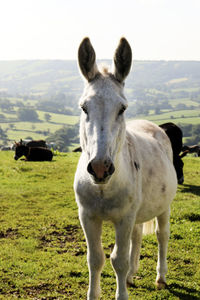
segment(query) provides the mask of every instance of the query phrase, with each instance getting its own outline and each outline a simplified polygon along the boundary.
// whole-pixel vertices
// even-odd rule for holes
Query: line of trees
[[[49,143],[53,143],[56,145],[56,149],[57,149],[62,152],[67,152],[69,151],[69,147],[75,144],[79,143],[79,124],[77,124],[73,126],[68,125],[68,126],[66,125],[59,129],[54,133],[49,136],[46,140]]]
[[[39,118],[37,112],[32,108],[19,108],[17,112],[17,114],[18,120],[23,121],[34,122],[38,122],[39,120]]]
[[[194,124],[196,125],[188,124],[178,124],[182,130],[183,132],[183,136],[188,138],[185,139],[185,144],[188,145],[200,144],[200,124]]]

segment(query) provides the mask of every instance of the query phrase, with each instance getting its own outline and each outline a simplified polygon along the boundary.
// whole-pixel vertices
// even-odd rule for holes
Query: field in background
[[[4,130],[6,130],[6,133],[9,138],[11,142],[17,140],[24,139],[28,137],[32,137],[34,139],[45,139],[52,133],[66,125],[76,125],[79,121],[79,116],[71,116],[63,114],[48,113],[51,117],[50,121],[47,122],[45,119],[45,111],[37,111],[39,118],[39,122],[23,122],[17,121],[16,109],[13,113],[7,113],[3,112],[8,121],[0,123],[0,127]],[[146,119],[154,122],[159,125],[163,123],[169,122],[173,122],[176,124],[184,123],[183,124],[200,124],[200,109],[198,108],[191,110],[182,110],[178,111],[174,110],[167,110],[163,111],[159,114],[155,114],[155,112],[151,110],[148,116],[138,114],[137,117],[130,119]],[[171,106],[183,103],[186,105],[194,105],[195,102],[193,102],[186,98],[182,103],[182,99],[178,99],[176,100],[171,100]],[[0,115],[2,112],[0,109]]]
[[[169,104],[173,107],[169,109],[164,109],[158,114],[154,113],[156,112],[152,110],[150,110],[148,115],[143,115],[145,114],[138,115],[134,118],[132,119],[146,119],[150,121],[157,123],[155,124],[160,124],[168,122],[173,122],[176,124],[180,123],[189,124],[200,124],[200,108],[198,103],[194,101],[193,101],[189,98],[178,98],[180,99],[175,99],[169,100]],[[182,110],[178,110],[176,106],[184,104],[186,108],[186,109]],[[193,106],[193,109],[191,109],[191,106]]]
[[[1,184],[0,197],[1,201],[0,228],[0,299],[10,300],[17,299],[66,299],[75,300],[80,299],[85,300],[88,286],[88,272],[86,260],[86,248],[85,239],[79,223],[77,208],[74,197],[73,186],[74,174],[79,155],[75,153],[69,153],[54,157],[53,162],[36,162],[14,161],[12,152],[0,152],[0,172]],[[178,192],[171,209],[171,234],[168,253],[168,266],[169,270],[167,275],[168,289],[160,291],[156,290],[154,284],[156,276],[157,243],[155,235],[145,236],[142,244],[140,269],[133,289],[129,287],[130,299],[155,299],[175,299],[196,300],[200,299],[200,270],[199,266],[200,256],[200,189],[199,185],[200,169],[200,158],[184,157],[185,184],[178,187]],[[102,300],[114,300],[114,296],[116,287],[115,278],[109,259],[114,244],[114,231],[111,224],[105,222],[103,230],[103,243],[106,256],[106,262],[101,276],[102,290]]]
[[[194,110],[189,110],[171,111],[171,110],[163,112],[160,114],[155,115],[157,114],[150,113],[148,116],[140,115],[133,119],[140,119],[138,118],[146,119],[160,125],[161,124],[169,122],[172,122],[176,124],[180,123],[189,124],[200,124],[200,109],[196,109]]]
[[[39,121],[33,122],[24,122],[18,121],[16,113],[9,114],[3,113],[9,121],[3,122],[0,123],[0,127],[4,130],[6,130],[6,133],[10,140],[10,142],[15,141],[19,141],[21,138],[24,139],[28,137],[32,137],[34,139],[45,139],[52,133],[66,125],[76,125],[79,121],[79,116],[72,116],[61,114],[51,113],[47,112],[51,117],[49,122],[46,121],[44,116],[46,112],[42,111],[36,111],[39,117]],[[2,113],[1,111],[0,109],[0,113]]]

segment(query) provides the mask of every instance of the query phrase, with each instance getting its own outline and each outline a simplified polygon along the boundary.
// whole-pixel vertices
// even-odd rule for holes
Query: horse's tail
[[[144,223],[143,226],[143,234],[145,235],[154,233],[155,229],[155,219],[153,219],[149,221]]]

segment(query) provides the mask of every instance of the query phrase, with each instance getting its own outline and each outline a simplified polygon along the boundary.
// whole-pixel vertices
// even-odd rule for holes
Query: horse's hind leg
[[[166,282],[165,275],[167,272],[167,259],[166,261],[167,254],[168,242],[170,231],[169,227],[169,223],[170,209],[169,209],[161,215],[157,217],[156,232],[157,237],[158,241],[158,256],[157,269],[157,273],[156,284],[158,289],[161,289],[167,287]]]
[[[133,285],[133,275],[137,273],[139,266],[140,251],[142,239],[142,236],[143,224],[136,224],[134,227],[131,240],[130,251],[130,265],[128,274],[127,279],[127,283],[131,285],[132,283]]]

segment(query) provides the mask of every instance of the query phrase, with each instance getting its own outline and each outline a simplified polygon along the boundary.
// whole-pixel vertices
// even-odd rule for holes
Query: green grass
[[[77,123],[79,119],[79,117],[77,116],[72,116],[60,114],[53,113],[49,113],[51,116],[50,124],[51,123],[66,124],[73,125]],[[45,120],[44,116],[46,112],[41,111],[37,111],[40,120],[45,121]]]
[[[193,106],[198,107],[199,105],[200,104],[196,102],[191,100],[188,98],[182,98],[180,99],[181,98],[177,99],[169,100],[169,104],[173,106],[171,107],[174,107],[179,104],[185,104],[187,106]]]
[[[36,162],[14,161],[12,152],[0,152],[0,181],[1,185],[0,194],[1,203],[0,224],[0,299],[10,300],[15,299],[65,299],[76,300],[81,299],[85,300],[88,286],[88,271],[86,261],[86,250],[85,239],[79,223],[77,208],[74,197],[73,187],[73,179],[79,154],[71,153],[55,156],[53,162]],[[168,290],[156,291],[154,284],[156,275],[157,243],[154,235],[145,236],[142,243],[140,268],[138,274],[139,278],[135,282],[135,287],[129,288],[130,299],[200,299],[200,189],[199,185],[200,169],[200,158],[184,157],[185,184],[179,187],[177,195],[172,205],[171,222],[171,235],[169,243],[168,260],[169,271],[167,276]],[[103,243],[107,259],[101,278],[103,300],[114,300],[114,296],[116,287],[115,278],[109,259],[114,240],[114,231],[111,224],[105,222],[103,232]]]

